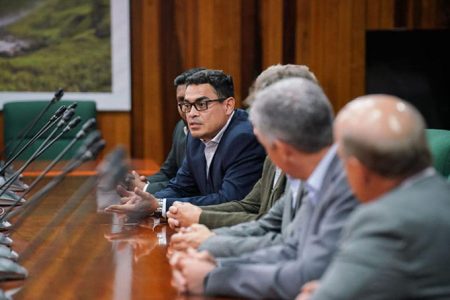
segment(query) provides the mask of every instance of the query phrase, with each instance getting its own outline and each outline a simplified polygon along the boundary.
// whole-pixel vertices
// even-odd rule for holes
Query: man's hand
[[[133,170],[131,173],[130,180],[131,180],[129,183],[130,190],[132,190],[137,187],[138,188],[142,190],[144,190],[145,186],[147,183],[147,178],[144,176],[140,176],[137,172]]]
[[[142,216],[147,216],[154,212],[158,207],[158,202],[154,196],[137,188],[134,189],[134,192],[127,191],[122,187],[118,187],[118,193],[122,196],[120,205],[111,205],[104,209],[107,212],[113,212],[123,214]]]
[[[170,246],[173,250],[184,251],[189,248],[197,249],[200,245],[202,243],[208,238],[216,234],[210,230],[206,226],[199,224],[194,224],[187,228],[182,228],[179,232],[171,236]]]
[[[296,300],[309,300],[314,292],[315,292],[320,285],[320,282],[318,281],[311,281],[302,286],[301,292],[296,298]]]
[[[202,210],[201,208],[190,203],[175,201],[169,209],[167,213],[168,221],[169,226],[173,229],[183,227],[187,227],[199,222],[200,216]]]
[[[206,251],[202,252],[198,252],[189,248],[187,252],[176,252],[169,261],[172,268],[172,286],[176,288],[180,292],[185,293],[187,292],[191,294],[203,294],[204,288],[203,283],[207,274],[216,267],[216,263],[214,260]]]

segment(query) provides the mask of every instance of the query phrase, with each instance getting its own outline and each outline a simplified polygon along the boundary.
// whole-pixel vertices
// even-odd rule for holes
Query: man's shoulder
[[[253,135],[253,128],[251,123],[248,118],[248,113],[245,111],[241,109],[236,109],[234,113],[233,117],[226,131],[226,132],[238,134],[240,133],[249,134]]]
[[[450,224],[448,216],[448,211],[450,211],[450,184],[438,175],[434,175],[423,179],[407,187],[400,187],[372,202],[361,206],[353,218],[355,222],[370,223],[377,227],[383,227],[387,226],[408,232],[420,230],[427,231],[438,223],[442,224],[442,227],[444,222],[450,231]]]
[[[422,179],[412,184],[405,187],[400,186],[400,187],[385,195],[376,200],[374,206],[380,209],[393,209],[398,208],[402,209],[408,207],[418,209],[422,208],[426,209],[431,203],[433,207],[444,205],[450,205],[450,184],[443,178],[439,175],[433,175]]]

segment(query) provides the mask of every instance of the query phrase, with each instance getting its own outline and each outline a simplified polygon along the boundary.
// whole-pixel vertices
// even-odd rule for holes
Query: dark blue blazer
[[[154,194],[158,198],[166,198],[166,210],[170,207],[174,201],[190,202],[195,205],[209,205],[222,203],[234,200],[241,200],[247,195],[261,175],[263,164],[266,154],[254,135],[252,126],[248,119],[247,112],[237,109],[221,139],[210,166],[208,179],[206,176],[206,162],[204,154],[204,144],[200,139],[192,137],[190,133],[188,134],[186,148],[186,157],[175,178],[170,181],[168,187]]]

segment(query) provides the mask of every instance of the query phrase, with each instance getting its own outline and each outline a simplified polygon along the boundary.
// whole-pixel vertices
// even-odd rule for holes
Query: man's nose
[[[196,106],[192,106],[190,110],[186,115],[190,117],[193,117],[198,115],[199,113],[195,107]]]

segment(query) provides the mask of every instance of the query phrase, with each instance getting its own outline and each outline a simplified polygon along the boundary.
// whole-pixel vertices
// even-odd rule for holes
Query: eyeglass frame
[[[178,103],[178,106],[183,113],[189,113],[192,109],[193,105],[197,111],[205,111],[209,109],[209,107],[208,103],[213,102],[222,102],[230,97],[221,97],[223,98],[211,99],[207,99],[209,98],[203,99],[199,99],[197,100],[193,103],[187,102],[189,101],[184,101],[180,103]],[[206,107],[203,109],[198,109],[197,104],[202,103],[206,103]],[[186,111],[183,110],[183,107],[187,105],[189,105],[189,109]]]

